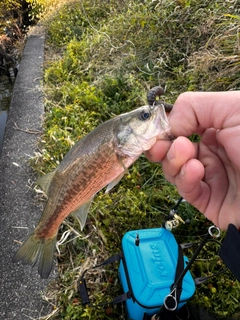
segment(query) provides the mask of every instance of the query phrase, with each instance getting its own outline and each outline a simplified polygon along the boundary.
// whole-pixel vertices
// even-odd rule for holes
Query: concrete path
[[[35,198],[36,194],[33,190],[32,184],[35,179],[34,175],[29,165],[28,161],[34,154],[39,136],[38,131],[41,131],[41,123],[44,110],[42,86],[43,78],[44,44],[44,34],[30,34],[23,53],[17,78],[14,87],[5,135],[2,153],[0,160],[0,275],[1,286],[0,287],[1,292],[0,303],[0,319],[8,320],[19,319],[17,320],[38,319],[51,311],[50,305],[42,299],[41,295],[45,290],[50,280],[42,280],[37,273],[36,269],[26,266],[11,263],[12,257],[19,247],[19,243],[25,240],[27,236],[33,229],[36,225],[40,217],[42,210],[37,203]],[[50,277],[54,278],[54,271]]]

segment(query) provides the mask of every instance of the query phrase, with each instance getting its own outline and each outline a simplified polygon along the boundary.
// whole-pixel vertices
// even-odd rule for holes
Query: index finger
[[[154,162],[160,162],[163,160],[167,153],[172,143],[171,141],[165,140],[157,140],[157,141],[150,150],[146,151],[145,154],[149,161]]]

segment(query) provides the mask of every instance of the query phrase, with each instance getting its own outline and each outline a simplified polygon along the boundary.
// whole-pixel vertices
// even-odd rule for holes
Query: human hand
[[[178,138],[172,142],[159,140],[156,143],[146,154],[149,160],[155,162],[161,162],[164,174],[167,180],[176,185],[179,193],[183,198],[194,206],[217,226],[226,231],[229,223],[233,223],[238,229],[240,226],[240,91],[231,91],[227,92],[187,92],[179,96],[175,103],[172,111],[169,116],[169,120],[172,130],[173,135]],[[198,134],[202,137],[200,143],[193,143],[185,137],[194,133]]]

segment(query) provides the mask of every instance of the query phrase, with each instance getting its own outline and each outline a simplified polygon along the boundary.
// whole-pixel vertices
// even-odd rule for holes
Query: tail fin
[[[52,239],[40,239],[33,232],[20,248],[15,255],[12,260],[12,262],[22,262],[22,264],[35,265],[39,259],[38,272],[43,279],[47,279],[52,269],[53,263],[54,254],[56,242],[56,236]]]

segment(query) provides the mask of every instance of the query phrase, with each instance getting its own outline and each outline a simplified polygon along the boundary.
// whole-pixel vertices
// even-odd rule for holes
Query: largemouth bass
[[[26,241],[20,248],[14,257],[13,262],[21,262],[24,264],[34,265],[39,259],[38,272],[42,278],[48,278],[52,268],[57,235],[59,227],[65,218],[72,212],[78,219],[82,228],[84,227],[91,202],[95,194],[107,185],[107,192],[120,181],[129,166],[145,151],[151,148],[157,139],[172,139],[170,128],[163,105],[152,106],[143,106],[132,111],[118,116],[103,123],[82,139],[73,146],[56,169],[52,172],[40,178],[37,182],[44,190],[48,198],[46,205],[40,220],[36,228]]]

